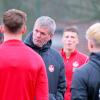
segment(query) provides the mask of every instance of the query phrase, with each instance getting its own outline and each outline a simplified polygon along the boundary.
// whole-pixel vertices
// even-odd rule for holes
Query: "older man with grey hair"
[[[75,71],[74,75],[71,89],[72,97],[71,97],[72,99],[70,100],[100,100],[100,23],[95,23],[97,24],[92,24],[94,25],[90,26],[86,33],[86,37],[88,41],[88,46],[89,50],[91,53],[89,58],[89,62],[79,69],[80,70]]]
[[[40,54],[43,59],[45,63],[48,77],[49,85],[49,100],[64,100],[64,95],[66,88],[65,72],[63,60],[59,53],[55,50],[56,49],[51,48],[52,40],[52,38],[54,34],[56,28],[56,24],[54,20],[50,17],[46,16],[42,16],[40,17],[36,20],[36,21],[34,25],[33,30],[26,38],[24,42],[25,42],[25,44],[32,48],[34,50],[38,53]]]

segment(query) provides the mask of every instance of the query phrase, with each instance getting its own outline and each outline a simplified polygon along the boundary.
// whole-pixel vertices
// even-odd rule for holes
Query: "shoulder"
[[[87,55],[81,52],[77,51],[79,53],[77,53],[79,57],[83,62],[87,62],[89,58]]]
[[[59,51],[53,48],[50,48],[50,51],[54,57],[55,56],[58,60],[62,60],[62,57]]]
[[[50,51],[57,56],[61,56],[61,55],[58,50],[54,49],[55,48],[50,48]]]
[[[73,77],[72,84],[71,88],[82,89],[84,88],[85,89],[89,83],[91,81],[89,80],[93,78],[93,72],[94,74],[93,69],[93,67],[90,61],[89,62],[85,64],[74,72]]]
[[[89,57],[85,54],[79,51],[77,51],[79,56],[83,58],[87,58]]]
[[[57,62],[58,66],[63,67],[64,67],[64,62],[62,57],[60,53],[60,52],[53,48],[51,48],[50,51],[55,61]]]
[[[86,79],[86,77],[87,79],[89,75],[90,77],[92,70],[92,68],[90,62],[87,63],[78,68],[74,73],[75,76],[81,79],[84,78]]]
[[[43,62],[42,59],[42,57],[35,51],[31,48],[26,45],[25,44],[25,48],[27,52],[28,57],[29,56],[34,60],[39,63],[39,62]]]

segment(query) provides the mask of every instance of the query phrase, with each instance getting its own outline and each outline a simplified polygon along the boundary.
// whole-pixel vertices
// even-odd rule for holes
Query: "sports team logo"
[[[74,63],[73,61],[73,72],[77,69],[78,69],[79,64],[76,60]]]
[[[76,61],[74,62],[73,63],[73,67],[78,67],[79,65],[80,64]]]
[[[54,65],[50,65],[48,69],[49,69],[50,72],[54,72]]]

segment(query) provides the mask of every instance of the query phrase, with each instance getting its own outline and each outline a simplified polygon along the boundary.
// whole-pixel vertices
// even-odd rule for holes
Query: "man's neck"
[[[91,51],[94,52],[100,52],[100,48],[95,48]]]
[[[64,51],[65,53],[67,58],[69,58],[72,52],[74,52],[75,49],[71,50],[73,49],[65,49],[64,47]]]
[[[22,40],[22,35],[20,34],[16,34],[12,35],[12,34],[5,33],[4,36],[4,41],[15,39],[16,40]]]

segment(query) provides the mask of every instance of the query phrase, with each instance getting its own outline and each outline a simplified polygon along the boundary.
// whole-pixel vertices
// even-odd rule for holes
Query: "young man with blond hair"
[[[88,41],[88,46],[90,53],[89,60],[87,64],[83,65],[83,67],[82,67],[74,73],[73,80],[71,88],[71,93],[72,95],[71,100],[100,100],[100,23],[96,23],[89,27],[86,33],[86,37]]]

